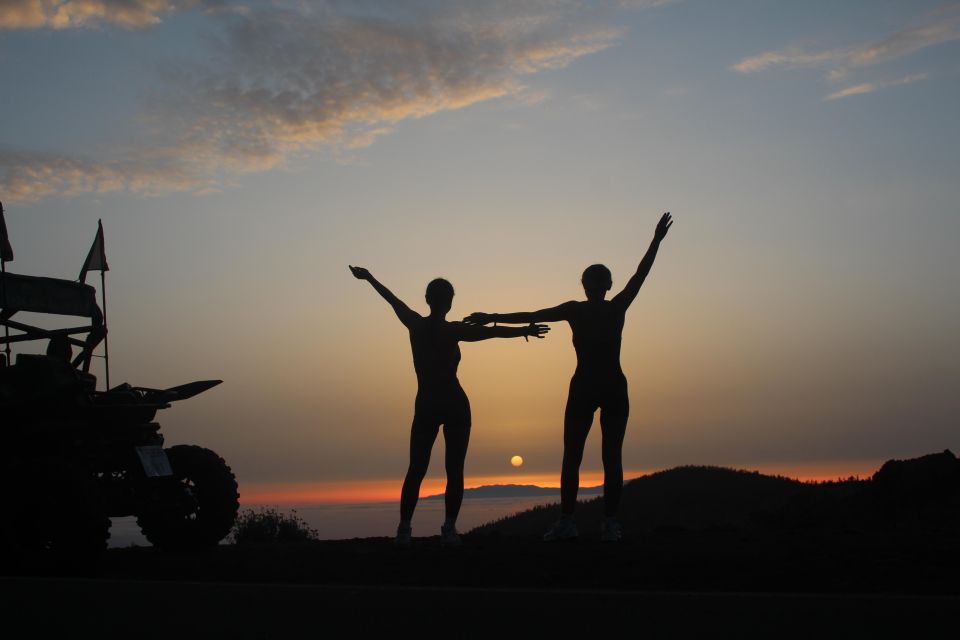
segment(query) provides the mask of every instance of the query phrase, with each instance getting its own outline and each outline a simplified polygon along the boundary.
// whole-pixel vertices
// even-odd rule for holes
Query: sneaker
[[[578,538],[578,532],[573,517],[565,516],[559,519],[543,536],[544,541],[550,542],[574,539]]]
[[[616,518],[612,517],[606,517],[601,524],[601,531],[600,540],[603,542],[621,542],[623,534],[622,526]]]
[[[412,528],[409,526],[404,527],[402,525],[398,527],[396,536],[394,540],[394,545],[397,547],[407,548],[411,546],[412,540]]]
[[[448,547],[458,547],[462,545],[462,541],[453,525],[449,526],[443,525],[441,528],[441,545]]]

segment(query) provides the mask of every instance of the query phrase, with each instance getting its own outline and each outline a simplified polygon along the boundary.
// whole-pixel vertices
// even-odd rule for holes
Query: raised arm
[[[405,326],[409,327],[414,320],[420,318],[419,314],[413,311],[401,300],[375,278],[372,275],[367,269],[360,267],[349,266],[351,273],[358,279],[368,281],[377,292],[390,304],[397,316]]]
[[[668,212],[663,214],[655,230],[654,237],[645,255],[641,261],[635,273],[630,279],[622,291],[612,298],[612,302],[627,307],[633,302],[651,269],[656,257],[660,244],[666,235],[673,222],[671,214]]]
[[[520,324],[563,321],[569,319],[573,307],[577,303],[571,301],[554,307],[531,312],[519,312],[503,314],[494,314],[479,312],[472,313],[464,319],[465,323],[473,325],[483,325],[493,323]]]
[[[462,323],[453,323],[457,328],[458,341],[472,342],[494,338],[532,337],[541,338],[551,329],[546,325],[540,324],[531,324],[519,327],[506,327],[502,326],[490,327],[474,324]]]

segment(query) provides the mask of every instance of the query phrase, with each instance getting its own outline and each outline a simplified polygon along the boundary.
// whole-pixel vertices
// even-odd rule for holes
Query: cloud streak
[[[530,1],[426,3],[414,16],[397,13],[392,2],[364,2],[364,13],[351,13],[338,2],[323,3],[309,12],[268,6],[216,19],[219,26],[210,61],[186,71],[169,71],[162,94],[142,118],[153,132],[153,142],[107,160],[0,150],[0,187],[10,200],[34,200],[48,196],[125,190],[141,193],[211,190],[241,174],[272,169],[322,147],[352,149],[367,146],[402,122],[506,96],[523,96],[525,76],[565,67],[577,59],[614,45],[623,31],[597,20],[578,3]],[[118,3],[153,7],[153,14],[182,3],[114,0]]]
[[[839,90],[824,97],[824,101],[831,101],[852,96],[866,94],[890,87],[903,85],[928,79],[928,74],[922,73],[920,74],[913,74],[897,80],[880,82],[872,82],[855,85]]]
[[[960,9],[954,6],[930,16],[921,24],[899,31],[879,40],[847,48],[837,48],[816,52],[805,51],[795,48],[766,52],[744,58],[730,68],[740,73],[753,73],[773,69],[789,69],[811,67],[830,67],[828,79],[839,80],[847,76],[851,71],[889,61],[912,54],[925,48],[960,39]]]
[[[730,68],[741,73],[751,73],[763,71],[773,68],[785,68],[789,69],[835,63],[847,56],[847,52],[843,50],[831,50],[814,53],[808,53],[798,49],[789,49],[781,51],[772,51],[745,58]]]

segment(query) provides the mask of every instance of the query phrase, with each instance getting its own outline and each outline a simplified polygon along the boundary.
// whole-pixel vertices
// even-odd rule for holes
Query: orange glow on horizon
[[[241,485],[241,504],[331,503],[398,502],[400,495],[402,479],[311,483],[272,483]],[[510,484],[535,485],[543,487],[559,487],[559,473],[549,474],[515,474],[496,476],[477,476],[467,480],[466,489],[497,484]],[[441,477],[427,477],[421,486],[420,497],[444,493],[445,479]],[[581,472],[581,486],[596,486],[602,483],[602,472]]]
[[[241,503],[246,505],[279,504],[330,504],[398,502],[402,479],[333,482],[271,483],[245,484],[241,486]],[[853,476],[863,478],[871,476],[883,462],[877,461],[810,463],[802,465],[727,465],[733,468],[739,468],[771,475],[779,475],[807,482],[839,480]],[[559,473],[514,475],[476,476],[467,480],[467,489],[497,484],[532,485],[553,488],[559,488]],[[441,477],[425,478],[419,496],[424,497],[443,493],[446,481]],[[581,471],[580,487],[593,487],[603,484],[603,471]],[[625,471],[625,479],[630,480],[653,472],[649,469]]]
[[[782,464],[754,465],[734,468],[742,468],[768,475],[778,475],[806,482],[818,482],[842,480],[852,477],[863,479],[871,477],[882,465],[884,461],[880,460],[861,461],[811,463],[790,465]]]

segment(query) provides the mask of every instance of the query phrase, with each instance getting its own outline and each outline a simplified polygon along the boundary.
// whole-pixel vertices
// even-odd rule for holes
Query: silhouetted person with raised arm
[[[410,443],[410,459],[401,494],[401,513],[396,539],[397,545],[406,546],[411,542],[411,522],[418,498],[421,484],[428,468],[432,447],[442,424],[446,451],[445,462],[447,481],[445,496],[445,521],[441,529],[442,544],[453,546],[461,544],[455,525],[462,501],[464,488],[464,466],[471,425],[471,415],[469,401],[457,378],[457,370],[461,357],[458,343],[484,340],[489,338],[532,337],[542,338],[550,329],[545,325],[532,323],[523,327],[487,327],[447,321],[445,317],[452,305],[454,289],[447,280],[439,278],[428,283],[425,297],[431,313],[425,318],[411,309],[371,275],[366,268],[349,266],[355,278],[368,281],[389,304],[409,332],[418,387]]]
[[[604,501],[605,517],[600,538],[605,541],[619,541],[622,537],[622,527],[616,518],[623,484],[622,447],[629,411],[627,383],[620,364],[620,346],[626,311],[637,295],[653,264],[659,247],[672,223],[671,213],[664,213],[657,226],[650,247],[624,289],[609,301],[604,298],[613,285],[609,268],[600,264],[591,265],[583,272],[582,281],[587,300],[567,302],[558,306],[537,311],[502,314],[473,313],[464,320],[468,323],[482,325],[490,323],[528,323],[566,321],[570,324],[577,360],[577,368],[571,380],[564,420],[564,450],[561,478],[561,517],[543,537],[548,541],[576,538],[578,534],[573,517],[579,483],[579,470],[587,437],[596,411],[599,407],[602,436],[602,457],[604,469]]]

